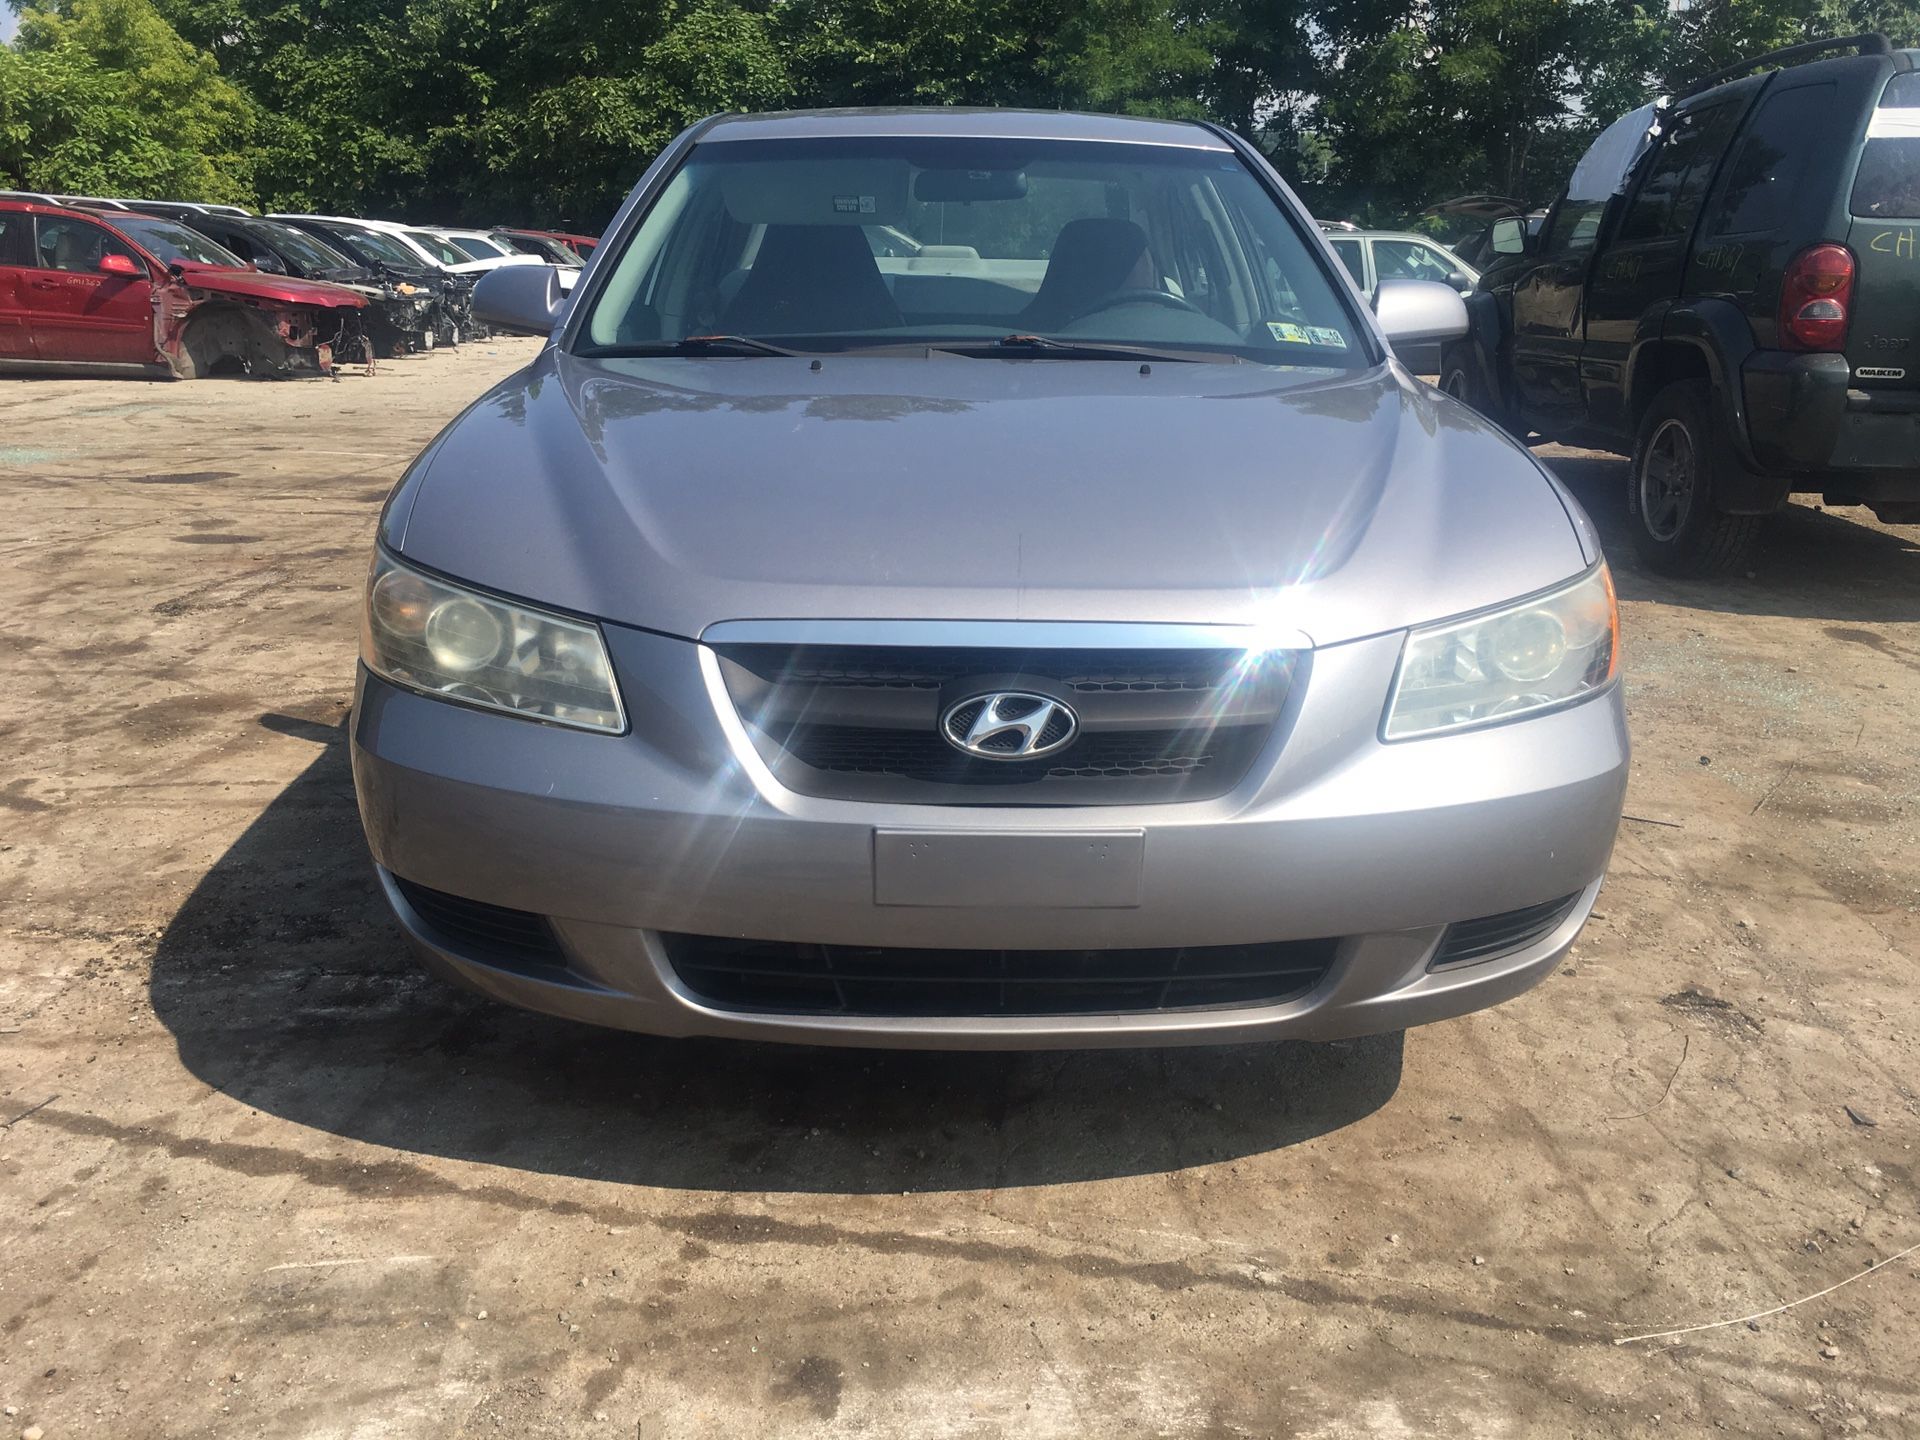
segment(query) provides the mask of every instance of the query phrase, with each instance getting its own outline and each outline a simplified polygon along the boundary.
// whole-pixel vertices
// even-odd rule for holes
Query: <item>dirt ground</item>
[[[396,363],[330,384],[6,382],[0,399],[0,1406],[0,1437],[787,1436],[1920,1436],[1920,1253],[1863,1274],[1920,1239],[1920,1014],[1914,956],[1920,953],[1920,533],[1802,506],[1779,521],[1751,579],[1679,586],[1639,573],[1622,536],[1622,463],[1569,452],[1552,458],[1608,534],[1623,594],[1635,761],[1629,815],[1597,917],[1562,973],[1506,1007],[1395,1037],[1328,1047],[1012,1056],[832,1052],[643,1040],[490,1008],[421,976],[378,910],[343,753],[359,589],[381,500],[414,451],[484,385],[530,357],[531,342],[503,341]],[[1853,1278],[1842,1290],[1765,1319],[1621,1347],[1616,1338],[1759,1313]]]

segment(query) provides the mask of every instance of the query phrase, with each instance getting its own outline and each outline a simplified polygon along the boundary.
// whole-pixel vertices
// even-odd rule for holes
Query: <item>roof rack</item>
[[[1676,98],[1686,98],[1727,82],[1740,79],[1765,66],[1781,68],[1806,61],[1831,51],[1848,51],[1860,55],[1892,55],[1894,47],[1884,34],[1866,33],[1845,37],[1809,42],[1769,52],[1713,73],[1683,89]]]

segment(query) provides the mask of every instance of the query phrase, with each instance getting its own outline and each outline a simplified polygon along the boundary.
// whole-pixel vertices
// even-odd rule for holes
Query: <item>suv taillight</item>
[[[1846,247],[1835,244],[1822,244],[1808,248],[1795,257],[1785,272],[1779,315],[1781,338],[1788,348],[1809,351],[1841,351],[1845,344],[1856,271],[1855,259]]]

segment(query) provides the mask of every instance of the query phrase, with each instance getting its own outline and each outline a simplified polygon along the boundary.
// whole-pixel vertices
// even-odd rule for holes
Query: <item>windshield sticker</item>
[[[873,195],[837,195],[832,199],[835,213],[848,214],[876,214],[876,201]]]
[[[1266,326],[1272,338],[1279,342],[1305,345],[1314,343],[1310,338],[1306,329],[1298,325],[1290,323],[1269,321]]]
[[[1327,347],[1343,349],[1347,348],[1347,341],[1343,334],[1336,329],[1323,327],[1308,327],[1308,332],[1315,344]]]

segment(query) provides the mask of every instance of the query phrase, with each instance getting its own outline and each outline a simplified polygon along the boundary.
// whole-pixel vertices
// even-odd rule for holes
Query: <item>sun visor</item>
[[[788,225],[851,225],[898,224],[905,219],[911,169],[906,161],[863,157],[856,159],[800,159],[726,164],[720,179],[721,192],[730,217],[747,224]]]

